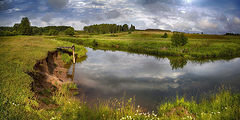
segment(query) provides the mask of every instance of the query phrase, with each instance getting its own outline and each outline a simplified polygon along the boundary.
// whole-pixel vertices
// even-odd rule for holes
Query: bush
[[[58,35],[59,32],[57,30],[53,29],[49,30],[49,31],[48,35],[52,36],[53,35]]]
[[[92,43],[93,47],[97,47],[98,46],[98,42],[94,39]]]
[[[172,45],[177,46],[183,46],[188,43],[188,38],[184,36],[184,33],[173,33],[172,38],[171,36]]]
[[[62,53],[61,59],[62,59],[64,63],[68,63],[67,64],[72,62],[72,56],[70,56],[66,53]]]
[[[15,34],[15,32],[7,31],[0,31],[0,36],[14,36]]]
[[[65,30],[65,35],[68,35],[73,36],[74,34],[74,29],[73,28],[69,28]]]
[[[168,38],[168,34],[167,33],[163,33],[165,34],[161,37],[164,38]]]

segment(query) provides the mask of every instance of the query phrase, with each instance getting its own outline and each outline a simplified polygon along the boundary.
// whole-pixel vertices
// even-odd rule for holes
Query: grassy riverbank
[[[28,119],[37,117],[39,111],[34,109],[40,107],[36,99],[35,95],[32,90],[33,77],[32,79],[27,73],[30,71],[34,71],[33,68],[37,61],[46,57],[49,50],[50,51],[54,51],[59,46],[72,46],[72,43],[60,41],[49,40],[42,37],[34,36],[17,36],[13,37],[0,37],[0,119]],[[78,53],[79,57],[85,55],[86,51],[82,46],[77,46]]]
[[[188,59],[206,59],[213,58],[211,59],[224,58],[231,58],[235,57],[240,56],[240,37],[238,36],[211,35],[193,34],[184,34],[189,38],[189,42],[185,46],[179,47],[175,47],[171,45],[171,38],[172,34],[170,31],[168,34],[168,38],[162,38],[164,32],[152,31],[135,31],[130,34],[126,33],[106,34],[93,35],[95,34],[84,34],[76,35],[76,37],[56,37],[56,39],[67,41],[91,47],[94,47],[102,49],[108,49],[125,51],[137,53],[153,55],[165,57],[168,56],[181,56]]]
[[[193,118],[200,119],[240,119],[240,94],[234,94],[227,90],[223,90],[209,98],[205,98],[197,104],[194,100],[190,101],[187,101],[182,98],[178,98],[174,101],[170,101],[158,107],[158,111],[148,113],[144,112],[141,108],[134,104],[134,99],[122,100],[113,99],[100,103],[94,107],[88,107],[85,102],[75,98],[74,97],[72,91],[77,88],[73,83],[65,84],[48,98],[43,100],[49,105],[45,107],[41,107],[35,94],[32,90],[33,79],[26,73],[34,70],[33,68],[37,61],[46,57],[48,51],[54,51],[57,46],[71,46],[72,43],[50,39],[40,36],[16,36],[12,37],[0,37],[0,119],[41,119],[52,120],[56,119],[58,120],[63,119],[70,120],[74,119],[89,120],[101,120],[124,119],[130,120],[134,119],[138,120],[147,119],[189,119]],[[77,46],[79,56],[84,55],[86,51],[82,46]],[[50,90],[45,90],[44,94],[48,94]]]

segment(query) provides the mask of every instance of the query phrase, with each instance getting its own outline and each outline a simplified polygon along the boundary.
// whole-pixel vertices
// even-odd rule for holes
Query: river
[[[189,99],[192,96],[197,99],[207,94],[215,92],[222,86],[224,86],[236,90],[240,90],[240,58],[237,58],[229,60],[219,60],[203,62],[189,61],[179,58],[160,58],[138,54],[134,54],[120,51],[113,51],[93,50],[92,48],[88,48],[87,58],[81,62],[76,63],[70,67],[68,74],[73,75],[73,79],[78,85],[80,96],[90,103],[96,102],[98,100],[96,99],[105,100],[112,98],[126,98],[135,97],[136,101],[136,104],[148,109],[156,108],[161,102],[175,98],[177,96],[184,96]]]

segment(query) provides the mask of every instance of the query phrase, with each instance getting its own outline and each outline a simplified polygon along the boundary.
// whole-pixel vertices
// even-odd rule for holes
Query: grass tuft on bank
[[[170,101],[158,106],[158,110],[149,112],[144,111],[140,106],[135,105],[135,98],[123,99],[125,98],[119,99],[110,99],[104,102],[100,102],[92,107],[88,107],[85,102],[77,100],[78,99],[73,98],[72,94],[66,91],[59,91],[55,97],[54,95],[54,99],[56,102],[60,107],[55,111],[57,113],[50,118],[59,119],[73,119],[90,120],[94,119],[95,120],[150,120],[148,119],[157,120],[190,120],[194,119],[201,120],[212,120],[227,119],[236,120],[240,119],[240,103],[239,105],[240,98],[240,94],[233,93],[229,90],[225,89],[221,89],[219,92],[210,96],[202,98],[198,103],[194,100],[187,100],[183,97],[176,97],[175,101]]]

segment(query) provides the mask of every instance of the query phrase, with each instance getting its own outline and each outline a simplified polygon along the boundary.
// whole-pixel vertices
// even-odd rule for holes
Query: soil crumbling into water
[[[32,90],[35,94],[36,99],[38,100],[40,104],[39,107],[42,108],[51,108],[55,106],[51,101],[51,97],[56,90],[58,89],[65,83],[71,82],[71,77],[70,79],[67,75],[68,69],[64,67],[65,63],[62,61],[61,57],[60,52],[64,52],[70,54],[72,53],[65,51],[58,50],[53,52],[48,52],[48,54],[46,58],[38,61],[37,62],[34,67],[34,71],[28,72],[28,73],[34,80],[34,82],[32,84]]]

